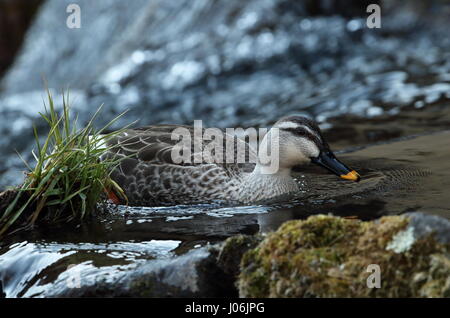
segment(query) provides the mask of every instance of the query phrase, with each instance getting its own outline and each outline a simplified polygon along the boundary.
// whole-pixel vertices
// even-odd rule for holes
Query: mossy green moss
[[[217,264],[226,274],[231,275],[234,279],[239,273],[239,269],[240,261],[244,253],[251,249],[255,248],[258,244],[262,241],[263,237],[259,235],[246,235],[241,234],[228,238],[222,245],[218,252],[217,259]]]
[[[317,215],[302,221],[295,220],[284,223],[277,232],[272,233],[257,247],[244,254],[241,263],[241,271],[238,282],[240,296],[247,297],[436,297],[448,295],[450,282],[449,278],[450,264],[448,257],[448,247],[438,244],[431,236],[409,241],[408,230],[409,219],[399,216],[384,217],[374,222],[367,222],[322,215]],[[370,264],[378,264],[381,270],[381,288],[367,288],[367,280],[372,273],[366,270]]]

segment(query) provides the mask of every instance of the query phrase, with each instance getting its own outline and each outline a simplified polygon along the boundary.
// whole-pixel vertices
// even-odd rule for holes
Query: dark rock
[[[414,213],[403,216],[392,216],[369,222],[319,215],[303,221],[289,221],[283,224],[279,230],[264,237],[244,235],[233,236],[222,243],[192,250],[180,256],[151,259],[150,254],[140,254],[134,245],[113,244],[109,247],[85,243],[78,248],[73,244],[39,244],[23,242],[15,245],[1,255],[0,280],[3,285],[3,293],[10,297],[232,297],[238,296],[237,282],[241,296],[262,297],[298,297],[319,296],[323,297],[376,296],[403,297],[439,297],[448,295],[450,286],[447,280],[450,274],[450,261],[448,257],[448,242],[449,222],[438,217]],[[368,274],[365,269],[371,264],[378,264],[381,269],[382,285],[380,289],[368,289],[365,284]],[[141,255],[131,262],[125,251]],[[126,253],[118,257],[113,255],[117,251]]]
[[[249,250],[254,248],[261,242],[263,238],[259,235],[252,235],[254,236],[240,234],[227,239],[222,245],[219,253],[217,262],[219,267],[228,275],[235,278],[239,275],[240,271],[240,267],[239,267],[243,254]]]
[[[44,263],[43,258],[49,259],[59,257],[59,261],[46,265],[45,269],[34,268],[47,277],[55,277],[51,279],[47,278],[42,284],[35,284],[34,281],[27,282],[28,287],[22,291],[18,290],[18,286],[14,287],[15,296],[38,297],[234,297],[238,295],[235,283],[239,270],[239,263],[243,254],[248,250],[255,247],[262,239],[258,236],[238,235],[227,240],[223,243],[192,250],[183,255],[167,259],[160,259],[150,260],[132,265],[122,264],[120,268],[112,269],[114,265],[93,267],[83,266],[82,260],[87,257],[96,263],[101,264],[105,262],[81,251],[78,255],[67,258],[33,251],[31,257],[30,252],[31,246],[24,245],[22,249],[16,250],[17,261],[26,254],[28,259],[25,263],[21,262],[10,264],[5,274],[8,279],[8,284],[18,284],[21,278],[13,281],[15,273],[11,268],[12,264],[24,265],[26,270],[22,275],[29,276],[34,264]],[[79,262],[78,267],[67,266],[74,261]],[[11,256],[10,261],[15,258]]]
[[[216,257],[215,253],[205,248],[205,249],[190,252],[169,262],[159,261],[148,265],[144,265],[132,274],[128,281],[127,286],[124,291],[124,295],[136,296],[167,297],[228,297],[236,294],[236,290],[233,285],[233,281],[217,266]]]
[[[106,274],[99,271],[97,279],[91,280],[81,279],[79,288],[68,288],[67,283],[67,275],[62,275],[43,292],[39,297],[227,297],[236,296],[237,292],[232,279],[219,268],[216,261],[217,252],[208,248],[202,248],[172,259],[162,260],[152,260],[140,265],[136,268],[122,273],[113,280],[108,280]]]

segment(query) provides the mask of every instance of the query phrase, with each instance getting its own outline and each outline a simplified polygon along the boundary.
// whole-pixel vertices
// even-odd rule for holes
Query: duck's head
[[[347,167],[343,162],[339,161],[331,150],[328,144],[324,139],[318,126],[313,120],[300,116],[291,116],[283,118],[276,122],[273,128],[278,128],[279,144],[279,165],[283,168],[291,168],[297,165],[303,165],[313,163],[323,167],[340,177],[347,180],[360,181],[360,176],[356,171]]]

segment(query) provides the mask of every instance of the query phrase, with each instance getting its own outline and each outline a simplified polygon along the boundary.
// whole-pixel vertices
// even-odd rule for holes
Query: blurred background
[[[138,125],[161,123],[191,123],[195,119],[203,119],[205,125],[220,127],[268,126],[282,116],[290,114],[308,115],[318,120],[332,146],[337,149],[383,141],[408,135],[450,128],[450,1],[432,1],[284,0],[100,0],[0,0],[0,190],[9,185],[19,184],[23,178],[24,165],[16,154],[16,150],[28,158],[34,143],[32,129],[33,123],[43,135],[46,129],[38,114],[43,109],[44,77],[60,106],[62,89],[69,89],[74,111],[78,113],[83,124],[102,103],[105,107],[99,122],[99,127],[126,109],[130,110],[114,129],[139,119]],[[381,29],[367,28],[367,6],[373,2],[381,6]],[[81,27],[72,29],[67,26],[68,4],[76,4],[80,7]]]

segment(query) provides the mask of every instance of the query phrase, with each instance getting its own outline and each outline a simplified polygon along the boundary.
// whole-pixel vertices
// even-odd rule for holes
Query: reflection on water
[[[267,126],[282,116],[293,113],[313,115],[326,128],[334,128],[331,117],[344,114],[348,117],[342,134],[330,137],[332,142],[349,144],[353,139],[359,122],[349,115],[364,117],[372,123],[371,128],[363,127],[364,142],[402,136],[401,123],[419,129],[434,129],[435,120],[440,122],[439,129],[449,129],[450,69],[448,15],[446,2],[410,1],[401,8],[392,1],[383,1],[383,29],[371,30],[365,27],[365,10],[350,14],[358,2],[324,11],[322,1],[251,0],[245,1],[137,0],[129,2],[110,0],[95,1],[79,0],[85,20],[81,29],[74,31],[60,26],[59,19],[69,0],[46,2],[29,33],[21,55],[0,85],[0,187],[21,183],[23,166],[14,149],[30,155],[33,123],[43,129],[43,123],[36,120],[42,108],[42,73],[47,78],[51,89],[70,88],[82,124],[100,104],[106,104],[106,112],[100,119],[106,122],[125,109],[131,110],[115,128],[139,119],[139,125],[167,122],[192,124],[193,119],[204,119],[205,126],[230,127]],[[294,174],[302,190],[295,199],[286,204],[231,207],[222,204],[148,208],[122,207],[78,227],[43,228],[11,237],[0,246],[0,285],[7,297],[44,295],[51,289],[56,294],[81,274],[84,284],[120,280],[122,274],[133,270],[140,264],[173,257],[240,233],[249,234],[271,231],[287,220],[305,218],[311,214],[326,213],[371,220],[387,213],[397,214],[415,210],[450,217],[447,193],[450,186],[449,135],[442,133],[364,149],[341,156],[364,177],[360,183],[348,183],[314,167],[302,168]],[[405,120],[405,111],[417,111]]]
[[[234,127],[267,126],[283,116],[294,113],[307,114],[322,122],[322,127],[330,127],[329,118],[340,114],[351,114],[371,118],[383,114],[396,115],[408,107],[427,110],[434,103],[445,103],[450,97],[450,78],[448,18],[447,3],[440,1],[423,3],[417,0],[400,5],[384,0],[382,30],[365,28],[366,11],[360,0],[340,6],[340,1],[289,1],[285,0],[211,1],[200,0],[196,1],[138,0],[125,4],[118,0],[79,1],[84,21],[82,28],[75,31],[60,26],[59,20],[70,0],[46,2],[24,44],[23,53],[0,84],[0,187],[19,183],[22,178],[23,165],[13,149],[29,154],[33,135],[30,125],[34,122],[45,131],[42,122],[36,119],[42,107],[42,75],[46,76],[50,87],[57,92],[70,86],[76,111],[80,114],[80,123],[84,122],[100,104],[105,104],[105,111],[97,125],[102,125],[127,108],[131,111],[112,128],[117,128],[139,119],[139,125],[159,123],[191,123],[196,119],[202,119],[206,127]]]
[[[173,257],[194,249],[214,243],[239,233],[250,234],[275,230],[286,220],[307,218],[310,214],[323,213],[368,220],[377,218],[385,213],[396,214],[412,211],[419,211],[438,214],[450,218],[450,208],[447,202],[447,191],[450,181],[450,162],[441,158],[448,156],[432,149],[450,149],[450,132],[445,132],[367,148],[341,156],[361,173],[363,179],[358,183],[347,182],[314,167],[307,167],[296,173],[297,178],[305,190],[287,204],[229,207],[217,205],[207,205],[142,208],[119,206],[111,213],[100,218],[86,223],[76,229],[64,227],[50,231],[43,229],[13,237],[10,241],[21,241],[3,247],[0,253],[0,278],[7,296],[37,296],[46,294],[51,288],[67,288],[65,282],[77,272],[82,274],[84,284],[94,284],[99,281],[113,281],[145,262]]]
[[[174,255],[173,251],[179,246],[180,241],[172,240],[155,240],[136,242],[132,241],[94,244],[89,242],[69,243],[60,243],[41,240],[33,243],[25,242],[13,244],[2,249],[3,254],[0,258],[0,279],[3,283],[3,291],[9,297],[34,297],[52,286],[55,280],[67,281],[70,286],[70,279],[77,275],[83,278],[85,284],[93,280],[113,281],[119,277],[121,271],[132,270],[139,264],[147,260],[168,258]]]

